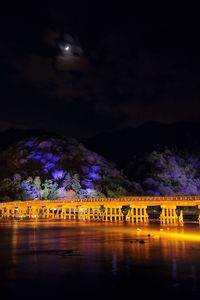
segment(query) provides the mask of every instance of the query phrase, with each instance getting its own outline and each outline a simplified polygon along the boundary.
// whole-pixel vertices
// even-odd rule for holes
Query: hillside
[[[137,128],[131,128],[111,133],[102,134],[89,139],[83,139],[79,142],[71,138],[66,139],[57,135],[38,130],[8,130],[1,134],[0,153],[0,195],[1,201],[9,199],[27,199],[40,198],[47,199],[73,197],[99,197],[103,196],[112,197],[127,195],[195,195],[200,194],[200,149],[199,124],[178,124],[166,125],[155,123],[149,123]]]
[[[130,186],[130,182],[122,176],[120,172],[115,167],[115,165],[96,153],[89,150],[79,143],[74,139],[65,139],[48,136],[50,135],[41,134],[40,137],[32,137],[21,141],[1,151],[0,156],[0,164],[1,168],[0,177],[0,195],[1,199],[24,199],[43,198],[47,199],[73,197],[88,197],[111,196],[126,194]]]
[[[190,151],[200,151],[200,123],[186,123],[164,124],[152,122],[153,123],[147,123],[141,126],[134,128],[127,128],[117,131],[109,133],[103,133],[90,138],[80,140],[85,144],[85,146],[92,150],[97,152],[116,163],[119,168],[123,168],[125,172],[132,156],[144,155],[156,150],[167,148],[173,148],[184,149]]]
[[[200,193],[200,123],[182,123],[172,124],[148,123],[136,128],[129,128],[111,133],[107,133],[83,140],[84,144],[91,149],[100,153],[106,157],[116,162],[118,168],[122,169],[124,173],[134,185],[136,194],[147,195],[196,195]]]

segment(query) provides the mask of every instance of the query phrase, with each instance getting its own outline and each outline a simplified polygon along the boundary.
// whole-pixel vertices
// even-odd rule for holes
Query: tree
[[[38,191],[38,198],[41,199],[42,197],[42,191],[41,180],[39,176],[36,176],[33,182],[35,186]]]
[[[85,188],[87,189],[81,189],[79,192],[80,199],[81,198],[104,198],[105,196],[104,194],[97,190],[89,188]]]
[[[13,187],[16,192],[19,192],[21,189],[21,175],[17,173],[15,173],[13,177]]]
[[[8,191],[12,189],[12,184],[13,186],[12,180],[9,178],[4,178],[0,183],[0,191],[3,192]]]
[[[29,199],[31,200],[38,199],[38,195],[39,196],[37,187],[35,185],[32,177],[29,177],[25,180],[23,180],[21,186],[23,195],[23,199],[25,200]]]
[[[65,188],[65,190],[70,190],[72,183],[72,178],[70,174],[71,173],[67,173],[65,176],[65,177],[61,184],[62,185],[60,186]]]
[[[8,201],[9,201],[10,198],[14,198],[13,191],[13,184],[11,179],[9,178],[3,178],[5,179],[1,180],[0,185],[0,190],[1,202]]]
[[[72,199],[76,197],[76,193],[72,190],[68,190],[66,193],[66,198],[68,199]]]
[[[194,155],[187,152],[173,149],[165,149],[158,151],[154,151],[136,162],[134,169],[136,170],[134,180],[139,182],[144,192],[140,194],[153,195],[195,195],[199,194],[200,190],[200,161],[199,156]]]
[[[78,174],[74,174],[72,178],[72,182],[71,186],[74,191],[76,192],[76,196],[79,196],[79,191],[80,193],[81,187],[79,177],[79,175]]]
[[[108,189],[107,190],[107,196],[111,198],[118,197],[126,196],[127,194],[127,192],[125,188],[119,185],[112,185],[114,186]]]
[[[44,199],[57,199],[58,195],[57,188],[58,186],[59,185],[51,180],[45,180],[45,181],[42,185],[43,188],[42,193],[43,196],[41,197]]]
[[[60,187],[62,188],[58,188],[57,191],[57,195],[58,199],[63,199],[67,198],[67,192],[64,187]]]

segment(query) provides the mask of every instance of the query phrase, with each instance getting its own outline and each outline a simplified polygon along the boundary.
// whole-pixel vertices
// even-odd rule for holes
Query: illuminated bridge
[[[153,197],[149,196],[135,197],[107,198],[68,199],[62,200],[40,200],[18,201],[0,203],[0,219],[15,218],[28,218],[55,219],[78,220],[91,220],[114,221],[127,221],[135,223],[148,223],[148,207],[155,207],[159,206],[161,211],[159,218],[162,224],[172,224],[183,223],[183,212],[181,209],[179,216],[177,213],[177,208],[190,207],[196,207],[198,210],[198,219],[200,223],[200,196],[179,196],[161,197],[157,196]]]

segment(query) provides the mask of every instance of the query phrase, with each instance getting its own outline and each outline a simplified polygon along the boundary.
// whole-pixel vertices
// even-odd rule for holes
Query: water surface
[[[181,299],[181,297],[200,297],[200,229],[198,224],[187,225],[183,227],[152,225],[139,225],[119,223],[48,221],[5,221],[0,221],[0,290],[2,295],[6,295],[5,299],[31,299],[54,299],[59,297],[81,299],[107,299],[121,298],[156,299]]]

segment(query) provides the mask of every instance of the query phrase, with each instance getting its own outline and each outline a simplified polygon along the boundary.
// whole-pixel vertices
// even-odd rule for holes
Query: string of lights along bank
[[[27,218],[32,219],[52,219],[75,220],[89,220],[112,221],[125,221],[135,223],[148,223],[149,219],[148,212],[147,213],[149,207],[155,207],[159,206],[161,212],[159,217],[161,224],[183,224],[184,222],[183,210],[180,210],[179,216],[177,213],[177,208],[190,207],[196,207],[198,210],[198,220],[200,224],[200,196],[185,196],[153,197],[147,196],[141,197],[104,198],[69,199],[59,200],[40,200],[16,201],[0,203],[0,219],[10,219],[14,218],[19,219]]]

